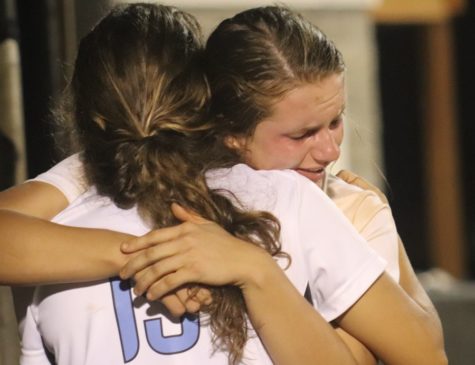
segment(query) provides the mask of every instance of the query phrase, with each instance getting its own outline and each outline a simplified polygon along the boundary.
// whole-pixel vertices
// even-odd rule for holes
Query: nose
[[[335,161],[339,158],[340,154],[340,146],[331,130],[325,129],[313,136],[313,144],[310,153],[314,160],[319,162],[328,164]]]

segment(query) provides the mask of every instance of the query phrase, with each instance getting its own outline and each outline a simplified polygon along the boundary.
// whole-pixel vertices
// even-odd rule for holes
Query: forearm
[[[441,342],[443,342],[443,332],[441,322],[437,312],[429,297],[420,283],[413,269],[401,240],[398,240],[399,256],[400,278],[399,283],[404,290],[419,307],[426,313],[428,321],[431,323],[435,332],[439,334]]]
[[[46,183],[34,181],[29,181],[0,192],[0,209],[4,209],[43,219],[49,220],[67,207],[69,203],[65,196],[57,189],[53,186]]]
[[[370,352],[365,345],[342,329],[343,328],[336,327],[335,330],[336,332],[342,339],[348,347],[357,361],[358,364],[363,365],[377,365],[378,362],[374,354]]]
[[[275,364],[358,364],[349,349],[338,335],[331,325],[311,306],[289,281],[283,272],[276,264],[260,265],[259,273],[255,273],[254,284],[242,286],[250,319],[259,336]]]
[[[444,348],[439,335],[430,324],[427,314],[413,301],[408,296],[387,274],[383,274],[373,285],[338,321],[339,326],[366,345],[384,364],[393,365],[424,365],[447,364]]]
[[[0,229],[2,233],[0,237],[0,283],[11,285],[28,285],[48,283],[90,281],[116,275],[121,267],[125,264],[127,256],[120,252],[120,243],[132,236],[125,234],[106,230],[69,227],[6,210],[0,209]]]

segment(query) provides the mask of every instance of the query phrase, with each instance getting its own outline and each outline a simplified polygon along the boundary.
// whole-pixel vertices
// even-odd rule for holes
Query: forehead
[[[290,91],[281,99],[273,105],[271,114],[268,120],[283,121],[290,119],[297,119],[301,117],[306,120],[309,119],[316,122],[321,119],[333,118],[341,113],[345,107],[346,97],[344,74],[332,74],[322,79],[312,83],[304,84],[295,88]]]

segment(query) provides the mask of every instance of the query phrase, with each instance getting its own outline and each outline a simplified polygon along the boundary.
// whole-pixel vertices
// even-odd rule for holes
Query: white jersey
[[[60,190],[70,203],[86,191],[88,188],[84,175],[82,163],[79,158],[78,154],[74,154],[60,162],[47,171],[28,181],[38,181],[47,183]]]
[[[134,296],[127,282],[112,279],[88,284],[43,286],[36,289],[33,303],[29,307],[22,336],[22,365],[50,364],[44,347],[53,354],[58,364],[223,364],[227,364],[227,354],[213,349],[209,330],[205,318],[190,316],[178,321],[170,319],[159,303],[148,303],[143,298]],[[283,250],[291,256],[292,263],[285,273],[302,295],[308,286],[315,307],[327,321],[331,321],[346,311],[369,287],[383,271],[385,264],[367,245],[324,193],[310,181],[291,171],[255,171],[244,165],[237,165],[231,169],[215,171],[207,177],[210,187],[231,190],[246,208],[271,211],[280,221],[282,226],[281,238]],[[55,218],[56,222],[69,225],[112,229],[138,235],[148,232],[149,228],[140,218],[135,209],[120,210],[109,199],[98,196],[91,190],[77,199],[71,206]],[[249,364],[272,364],[257,336],[252,336],[246,345],[244,363]]]
[[[386,272],[398,283],[400,275],[399,269],[398,236],[397,229],[389,205],[381,201],[375,193],[369,190],[364,190],[354,185],[349,184],[334,175],[329,174],[325,192],[341,211],[365,240],[387,263]],[[43,182],[53,185],[63,193],[70,203],[87,189],[81,162],[76,154],[62,161],[46,172],[37,176],[34,180]],[[246,195],[252,197],[252,194]]]

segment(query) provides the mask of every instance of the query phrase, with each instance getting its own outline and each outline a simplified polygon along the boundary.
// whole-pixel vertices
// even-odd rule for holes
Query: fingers
[[[191,293],[195,290],[199,290],[199,288],[198,287],[194,287],[186,286],[176,291],[176,293],[178,297],[188,313],[195,313],[199,311],[201,307],[201,303],[195,299],[194,295]]]
[[[197,286],[190,287],[189,285],[181,288],[172,293],[167,294],[160,299],[160,302],[165,306],[172,316],[176,317],[180,317],[186,313],[198,313],[202,305],[207,305],[211,304],[212,300],[210,291],[208,289]]]
[[[208,289],[203,287],[199,287],[199,289],[194,295],[194,296],[198,302],[202,305],[210,305],[212,302],[212,298],[211,291]]]
[[[181,256],[173,256],[166,258],[152,264],[147,263],[143,265],[144,268],[136,273],[133,277],[135,282],[134,289],[134,293],[137,295],[141,295],[148,291],[150,287],[156,282],[161,279],[165,276],[178,270],[182,267],[182,260]],[[168,290],[176,289],[178,287],[172,287]],[[128,268],[124,268],[125,272],[127,272]]]
[[[187,210],[176,203],[172,203],[171,208],[171,209],[173,213],[176,218],[183,222],[190,221],[188,222],[199,223],[205,223],[208,221],[195,213],[191,211]]]
[[[187,301],[192,301],[197,304],[201,307],[202,306],[210,305],[212,302],[212,298],[211,291],[207,288],[200,285],[196,285],[192,286],[188,286],[188,288],[187,293],[188,297]]]
[[[165,243],[157,247],[152,247],[147,249],[143,252],[131,258],[124,266],[120,271],[119,275],[123,280],[128,279],[140,272],[150,266],[153,270],[158,269],[158,267],[153,268],[157,263],[157,261],[161,260],[174,255],[177,253],[178,249],[176,246],[171,243]]]
[[[203,243],[205,239],[201,238],[205,230],[204,227],[208,228],[213,224],[199,224],[187,222],[177,226],[151,231],[147,235],[130,240],[131,247],[126,250],[133,251],[142,246],[142,252],[136,252],[123,267],[120,272],[121,279],[127,279],[135,275],[149,266],[153,266],[157,262],[171,256],[175,256],[191,250],[194,247]]]
[[[121,245],[121,249],[123,253],[131,253],[146,249],[159,244],[170,241],[179,237],[184,233],[185,225],[178,225],[176,226],[163,228],[151,231],[143,236],[137,237],[125,242]]]
[[[173,293],[171,293],[162,297],[160,301],[165,306],[172,316],[176,317],[180,317],[185,314],[188,310],[177,295]]]
[[[193,281],[193,277],[191,273],[187,270],[179,270],[179,271],[172,273],[165,276],[159,280],[153,283],[148,289],[146,294],[146,298],[150,301],[157,300],[159,299],[171,291],[176,289],[185,284]]]
[[[346,182],[350,184],[356,185],[359,186],[359,176],[355,174],[350,171],[346,170],[340,170],[342,171],[338,172],[336,176],[340,178]]]
[[[383,192],[378,188],[361,177],[347,170],[341,170],[336,176],[348,183],[352,185],[358,186],[364,190],[368,190],[372,191],[378,195],[382,202],[388,204],[387,198]]]
[[[171,315],[178,318],[182,316],[186,313],[198,313],[203,305],[208,305],[212,303],[211,293],[209,289],[199,286],[191,286],[188,285],[178,289],[174,292],[165,295],[159,300],[167,309]]]
[[[379,190],[373,185],[368,182],[364,179],[348,170],[341,170],[337,175],[337,177],[341,178],[343,180],[348,183],[359,187],[365,190]]]

